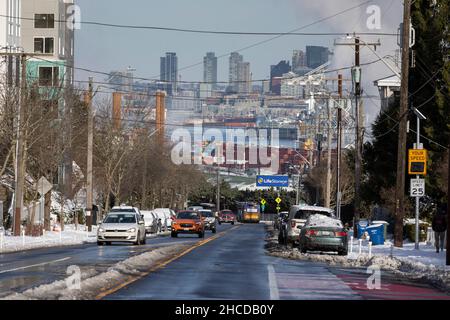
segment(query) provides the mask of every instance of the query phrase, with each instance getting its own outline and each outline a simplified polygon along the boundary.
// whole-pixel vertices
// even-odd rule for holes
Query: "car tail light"
[[[343,237],[347,236],[347,232],[341,231],[339,232],[335,232],[335,236],[338,237]]]
[[[318,235],[318,232],[315,230],[307,230],[306,232],[306,236],[314,236]]]
[[[291,221],[291,227],[294,228],[295,228],[296,224],[296,222],[295,221]]]

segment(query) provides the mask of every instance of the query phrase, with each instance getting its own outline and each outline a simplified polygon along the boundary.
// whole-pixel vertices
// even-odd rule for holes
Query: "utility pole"
[[[87,95],[85,96],[85,100],[88,110],[88,131],[87,154],[87,179],[86,188],[87,193],[86,216],[86,223],[89,232],[92,231],[92,224],[93,202],[93,140],[94,122],[92,101],[93,99],[93,79],[91,76],[89,79],[89,87]]]
[[[63,177],[62,186],[65,199],[72,199],[72,189],[73,163],[72,140],[72,117],[73,95],[72,87],[74,78],[74,72],[73,68],[74,64],[74,30],[69,27],[68,23],[64,23],[64,57],[68,65],[65,69],[64,109],[64,125],[65,129],[63,133],[63,143],[64,147],[63,164]],[[68,13],[68,10],[72,3],[64,3],[65,18]],[[62,224],[63,229],[64,224]]]
[[[341,194],[340,189],[341,167],[341,159],[342,137],[342,108],[341,108],[343,88],[343,81],[342,74],[338,74],[338,88],[339,100],[337,112],[337,159],[336,182],[336,213],[338,218],[341,219]]]
[[[397,160],[397,173],[395,197],[396,201],[395,210],[395,218],[394,245],[397,247],[403,247],[403,221],[405,213],[404,208],[405,189],[406,161],[407,124],[407,119],[409,92],[409,67],[410,57],[409,59],[410,28],[411,0],[404,0],[403,32],[402,37],[402,62],[401,83],[399,119],[399,130]]]
[[[450,230],[450,144],[449,142],[448,151],[448,166],[447,171],[448,169],[447,176],[448,183],[447,186],[447,234],[446,253],[446,265],[450,267],[450,234],[449,236]]]
[[[20,102],[18,107],[17,132],[16,155],[16,164],[15,185],[14,226],[14,236],[20,236],[21,230],[21,216],[23,204],[25,160],[24,157],[24,129],[26,101],[26,92],[27,88],[26,79],[26,75],[27,71],[26,66],[26,54],[21,54],[21,83]]]
[[[354,209],[354,234],[357,234],[357,224],[360,218],[360,191],[361,169],[361,139],[360,132],[361,134],[360,125],[361,127],[360,118],[360,106],[361,84],[361,78],[360,55],[360,40],[357,36],[355,39],[355,66],[353,70],[354,93],[355,97],[355,117],[356,123],[355,154],[355,186]]]
[[[216,202],[217,212],[221,211],[220,210],[221,192],[221,187],[220,170],[220,166],[218,162],[217,169],[217,197]]]
[[[331,143],[332,145],[331,121],[332,115],[331,108],[330,104],[335,102],[331,99],[329,99],[327,106],[328,119],[327,124],[327,163],[326,184],[325,203],[325,207],[330,208],[331,204],[331,158],[332,148]]]

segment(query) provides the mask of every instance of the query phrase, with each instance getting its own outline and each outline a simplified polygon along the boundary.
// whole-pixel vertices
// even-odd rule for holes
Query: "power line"
[[[153,30],[160,31],[167,31],[187,33],[223,35],[233,35],[256,36],[272,36],[276,35],[299,36],[338,36],[347,35],[354,32],[311,32],[307,33],[293,32],[284,33],[280,32],[260,32],[238,31],[208,30],[169,27],[155,26],[120,24],[95,21],[73,21],[57,19],[52,20],[57,23],[66,23],[75,22],[82,25],[89,25],[114,28],[127,29]],[[359,35],[388,36],[397,36],[397,33],[381,32],[358,32]],[[0,14],[0,17],[30,21],[40,21],[40,19],[7,15]]]

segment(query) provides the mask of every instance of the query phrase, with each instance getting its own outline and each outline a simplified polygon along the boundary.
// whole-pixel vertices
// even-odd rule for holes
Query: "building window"
[[[54,87],[55,87],[59,85],[59,67],[39,67],[39,86]]]
[[[34,53],[38,53],[53,54],[54,52],[54,38],[49,37],[47,38],[40,37],[34,39]]]
[[[35,28],[42,28],[53,29],[55,20],[54,19],[54,14],[35,14]]]

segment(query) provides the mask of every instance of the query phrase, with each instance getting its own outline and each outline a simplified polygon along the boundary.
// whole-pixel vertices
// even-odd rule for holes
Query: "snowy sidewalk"
[[[75,225],[66,225],[63,232],[56,231],[46,232],[44,236],[38,237],[21,236],[17,237],[0,234],[0,254],[43,248],[77,245],[87,243],[96,243],[97,239],[97,226],[93,226],[91,232],[88,232],[86,226],[82,225],[78,225],[78,230],[75,230]],[[147,235],[147,238],[149,238],[168,235],[170,233],[164,233]]]
[[[427,266],[450,270],[450,266],[446,266],[446,250],[436,253],[435,247],[424,242],[419,243],[419,250],[415,250],[415,243],[405,241],[402,248],[393,247],[393,242],[388,240],[382,245],[372,246],[372,256],[384,256],[396,258],[400,260]],[[354,240],[353,243],[353,252],[350,251],[351,243],[349,243],[349,252],[348,259],[356,259],[359,255],[359,242]],[[364,255],[369,255],[369,248],[368,241],[362,241],[361,254]]]

